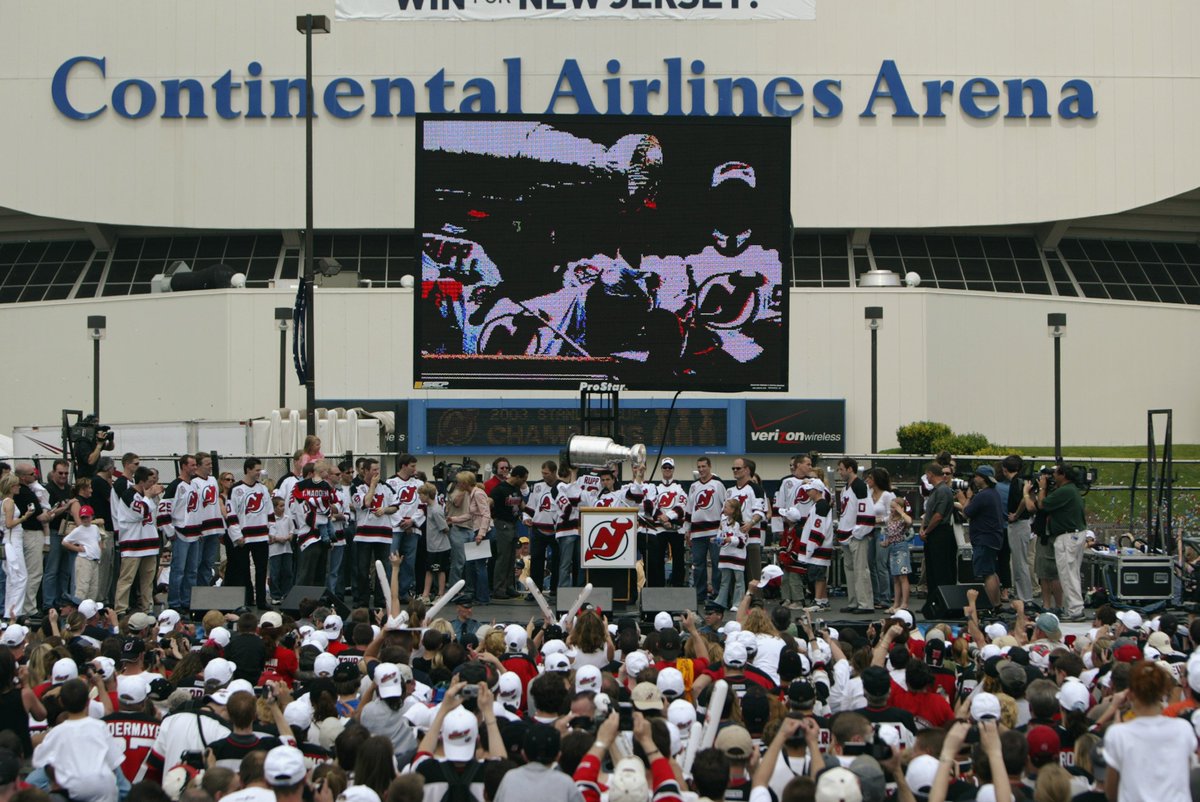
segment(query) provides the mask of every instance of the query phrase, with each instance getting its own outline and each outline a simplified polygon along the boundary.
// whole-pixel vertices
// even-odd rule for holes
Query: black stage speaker
[[[322,600],[326,593],[326,588],[322,585],[315,586],[295,585],[282,601],[280,607],[283,611],[294,615],[299,612],[301,602],[306,599]]]
[[[936,592],[928,597],[926,603],[920,612],[927,621],[935,621],[949,619],[964,619],[963,609],[968,603],[966,594],[969,589],[973,588],[979,591],[979,595],[976,601],[976,608],[979,613],[992,609],[983,584],[938,585]]]
[[[246,587],[213,587],[197,586],[192,588],[190,609],[193,615],[203,616],[208,610],[216,610],[222,612],[231,612],[245,606]]]
[[[594,586],[585,602],[599,608],[612,620],[613,592],[611,588]],[[568,613],[581,592],[583,588],[570,587],[559,589],[555,597],[555,610],[559,613]]]
[[[696,591],[692,588],[665,588],[643,587],[639,601],[639,605],[643,618],[652,619],[659,611],[665,611],[677,616],[685,610],[695,611],[696,605]]]

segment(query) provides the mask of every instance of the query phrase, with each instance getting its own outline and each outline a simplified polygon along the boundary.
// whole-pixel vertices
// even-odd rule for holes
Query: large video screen
[[[790,257],[789,184],[789,126],[786,120],[724,120],[647,117],[422,117],[418,119],[415,213],[420,242],[421,278],[415,313],[415,383],[424,388],[563,388],[606,379],[633,389],[787,390],[784,264]]]

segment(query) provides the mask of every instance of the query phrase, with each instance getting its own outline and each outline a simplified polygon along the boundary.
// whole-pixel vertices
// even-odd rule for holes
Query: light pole
[[[312,36],[316,33],[330,33],[330,18],[325,15],[314,15],[310,13],[296,17],[297,30],[305,36],[306,49],[305,98],[306,142],[306,218],[304,252],[305,308],[305,384],[306,432],[310,435],[315,434],[315,368],[314,321],[313,218],[314,214],[313,169],[313,128],[314,102],[312,56]]]
[[[292,317],[292,309],[287,307],[276,307],[274,315],[276,326],[280,333],[279,370],[279,408],[283,409],[286,405],[286,387],[285,383],[286,369],[286,344],[288,324]]]
[[[87,316],[87,325],[89,337],[93,342],[93,414],[99,419],[100,387],[100,341],[105,338],[106,330],[106,316]]]
[[[878,453],[877,433],[878,415],[877,374],[877,336],[883,315],[883,307],[865,307],[865,318],[871,333],[871,454]]]
[[[1058,464],[1063,463],[1061,433],[1061,339],[1065,335],[1066,319],[1066,313],[1048,313],[1047,318],[1048,332],[1054,342],[1054,437],[1055,459]]]

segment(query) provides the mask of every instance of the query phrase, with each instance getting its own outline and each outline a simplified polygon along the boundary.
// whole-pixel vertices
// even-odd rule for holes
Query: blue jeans
[[[884,533],[882,528],[877,527],[871,536],[868,554],[874,598],[874,604],[890,604],[892,600],[892,587],[888,559],[889,550],[883,545]]]
[[[733,608],[740,602],[745,592],[745,584],[744,571],[727,568],[720,570],[721,587],[716,597],[716,602],[728,608]]]
[[[190,607],[192,587],[196,584],[203,543],[199,540],[188,542],[176,537],[172,544],[172,557],[169,576],[168,608],[178,610]]]
[[[58,534],[50,534],[50,548],[46,557],[42,581],[43,608],[57,607],[74,589],[74,553],[62,548],[63,535]]]
[[[214,571],[219,559],[220,534],[202,536],[198,542],[200,555],[198,559],[198,566],[195,583],[206,587],[213,585]]]
[[[719,556],[720,548],[715,541],[715,536],[692,539],[692,555],[693,581],[698,604],[702,604],[706,597],[710,564],[712,572],[713,598],[719,594],[721,581],[719,569]]]
[[[288,553],[269,557],[270,592],[273,599],[283,599],[292,588],[294,583],[294,560],[292,554]]]
[[[399,574],[399,596],[402,598],[413,595],[415,580],[415,566],[418,547],[419,530],[415,528],[406,531],[402,530],[393,533],[392,553],[400,553],[403,557]]]
[[[324,524],[318,524],[316,527],[320,537],[324,542],[329,543],[333,540],[333,525],[330,521]]]
[[[345,545],[332,546],[328,554],[328,560],[326,586],[328,592],[336,598],[341,598],[343,587],[340,582],[341,570],[346,549]]]
[[[559,548],[558,571],[558,587],[562,588],[576,586],[575,575],[578,569],[578,556],[580,540],[580,536],[576,535],[557,539]]]

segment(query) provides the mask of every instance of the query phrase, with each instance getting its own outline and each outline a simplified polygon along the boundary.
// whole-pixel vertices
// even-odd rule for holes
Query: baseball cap
[[[157,619],[149,614],[141,612],[136,612],[131,615],[127,622],[128,628],[130,632],[139,632],[157,623]]]
[[[475,749],[478,736],[478,723],[475,715],[460,706],[449,712],[443,719],[441,735],[446,759],[452,761],[469,761],[475,757]]]
[[[314,665],[314,675],[317,677],[332,677],[339,663],[338,658],[334,655],[327,653],[322,653],[315,658]]]
[[[94,510],[91,506],[87,505],[80,506],[79,515],[80,519],[87,518],[94,518]]]
[[[789,684],[788,691],[788,701],[790,706],[794,708],[801,708],[810,707],[815,703],[816,697],[816,691],[813,685],[807,681],[794,681]]]
[[[741,625],[736,621],[728,621],[718,628],[718,633],[724,636],[728,639],[732,636],[742,631]]]
[[[781,679],[789,681],[794,680],[799,677],[807,676],[811,670],[811,663],[806,655],[796,651],[788,651],[781,652],[779,659],[779,671]]]
[[[663,711],[663,696],[657,685],[647,682],[637,683],[632,693],[631,700],[634,708],[638,710],[650,710]]]
[[[226,705],[231,697],[237,693],[245,693],[254,694],[254,688],[248,681],[241,679],[234,679],[225,687],[209,695],[210,699],[215,703],[219,705]]]
[[[1047,634],[1052,635],[1059,634],[1061,630],[1059,617],[1049,612],[1043,612],[1037,618],[1035,624],[1038,629]]]
[[[337,798],[336,802],[381,802],[379,795],[371,788],[365,785],[353,785],[346,788]]]
[[[344,622],[341,617],[335,614],[331,614],[325,618],[323,628],[330,640],[336,640],[340,637]]]
[[[645,777],[646,769],[641,760],[635,757],[627,757],[620,760],[614,768],[608,779],[608,802],[644,802],[651,797]]]
[[[220,626],[216,626],[207,635],[208,640],[212,641],[222,648],[224,648],[229,645],[231,638],[231,633],[227,628]]]
[[[1090,693],[1085,685],[1081,682],[1072,678],[1063,683],[1056,696],[1063,710],[1078,712],[1086,711],[1090,707],[1091,699]]]
[[[277,612],[269,611],[264,613],[263,613],[259,620],[259,626],[261,627],[268,626],[276,628],[281,628],[283,624],[282,616]]]
[[[714,743],[715,748],[725,753],[728,758],[740,760],[749,759],[754,748],[750,734],[745,728],[739,725],[730,725],[720,730]]]
[[[985,692],[979,692],[972,700],[970,710],[971,720],[980,721],[987,719],[999,720],[1001,713],[1001,707],[998,697],[993,694]]]
[[[319,651],[324,652],[328,647],[329,640],[323,631],[313,631],[306,636],[302,641],[301,646],[315,646]]]
[[[547,763],[553,760],[558,756],[561,745],[561,737],[558,731],[553,726],[541,724],[534,724],[525,729],[522,740],[522,747],[528,759],[536,762]]]
[[[269,785],[273,787],[281,787],[297,785],[304,779],[307,773],[303,754],[299,749],[291,746],[278,746],[268,752],[264,761],[263,768],[264,777]]]
[[[524,628],[516,624],[509,624],[504,631],[505,648],[510,652],[521,652],[525,650],[527,643],[527,634]]]
[[[923,797],[927,797],[931,790],[939,765],[938,758],[928,754],[916,756],[910,763],[904,775],[907,783],[914,794]]]
[[[1127,629],[1137,631],[1143,626],[1143,620],[1139,613],[1133,610],[1124,610],[1116,613],[1117,618]]]
[[[294,730],[305,731],[312,726],[314,715],[310,694],[307,694],[287,704],[284,710],[284,718]]]
[[[598,667],[591,665],[584,665],[576,672],[575,681],[575,689],[576,693],[585,692],[599,692],[601,687],[601,673]]]
[[[995,486],[997,482],[994,468],[990,465],[985,464],[976,467],[974,474],[983,477],[989,485]]]
[[[1118,662],[1129,663],[1135,662],[1142,659],[1143,656],[1141,650],[1135,645],[1131,643],[1126,643],[1115,650],[1113,653],[1114,660]]]
[[[924,648],[925,662],[932,667],[940,667],[944,665],[946,655],[948,648],[945,642],[939,638],[935,638],[927,639]]]
[[[883,770],[876,759],[868,755],[858,755],[848,768],[858,779],[863,802],[882,802],[886,797],[886,781]],[[895,732],[894,728],[880,728],[884,730]]]
[[[666,611],[660,611],[655,615],[654,622],[655,631],[661,631],[674,628],[674,623],[671,614]]]
[[[496,697],[500,702],[516,704],[519,703],[522,692],[522,684],[520,676],[515,672],[511,671],[507,671],[500,675],[499,681],[496,693]]]
[[[660,671],[657,678],[656,685],[663,696],[669,700],[674,700],[680,697],[684,694],[684,679],[682,674],[678,669],[671,667],[667,667]]]
[[[979,658],[986,663],[989,660],[1001,656],[1001,649],[993,644],[987,644],[979,651]]]
[[[737,642],[741,644],[746,650],[748,658],[756,654],[758,649],[758,640],[756,635],[752,632],[742,630],[736,634]]]
[[[864,691],[867,695],[878,697],[890,693],[891,679],[889,672],[881,666],[870,666],[864,670],[861,677]]]
[[[12,647],[22,645],[27,639],[29,632],[28,628],[17,624],[13,624],[6,628],[0,636],[0,645]]]
[[[683,733],[690,735],[690,726],[697,721],[697,714],[695,706],[684,699],[677,699],[668,705],[667,714],[668,721]]]
[[[142,704],[148,696],[149,688],[146,682],[139,676],[123,676],[118,676],[117,687],[117,694],[120,702],[129,705]]]
[[[682,647],[679,632],[672,627],[667,629],[662,630],[659,636],[658,651],[665,660],[676,660],[682,651]]]
[[[403,693],[403,679],[397,665],[393,663],[380,663],[375,667],[374,680],[378,689],[378,695],[382,698],[393,698],[399,696]]]
[[[236,669],[235,664],[230,661],[223,658],[214,658],[204,667],[203,677],[205,684],[211,682],[221,686],[228,684],[232,679]]]
[[[78,607],[78,612],[86,619],[90,619],[97,615],[100,611],[104,609],[104,605],[93,600],[89,599],[85,599]]]
[[[1007,630],[1003,623],[998,622],[994,622],[987,625],[984,629],[984,633],[989,640],[993,641],[1008,634]]]
[[[144,641],[138,638],[129,638],[123,642],[121,652],[121,659],[128,662],[134,660],[143,655],[146,649]]]
[[[662,459],[660,463],[662,467],[675,467],[675,463],[674,459],[670,457],[667,457]]]
[[[914,626],[914,619],[911,612],[905,609],[898,609],[891,615],[891,619],[898,620],[907,627],[911,627]]]
[[[1028,729],[1027,738],[1029,750],[1029,760],[1036,766],[1044,765],[1052,761],[1058,761],[1061,748],[1061,742],[1057,733],[1051,727],[1044,725],[1037,725]]]
[[[570,670],[570,661],[565,653],[556,652],[546,656],[544,660],[544,667],[546,672],[563,673],[568,673]]]
[[[177,626],[181,619],[180,614],[173,610],[168,609],[159,614],[157,619],[158,625],[158,632],[161,636],[167,634]]]
[[[74,660],[67,658],[62,658],[55,662],[52,668],[51,676],[52,684],[57,685],[62,684],[72,679],[78,678],[78,668]]]
[[[528,537],[524,536],[523,536],[517,539],[518,544],[528,544],[530,541]]]
[[[820,774],[817,780],[815,795],[815,802],[862,802],[863,798],[858,778],[853,772],[846,768],[836,767]],[[924,754],[923,757],[934,761],[936,770],[936,759]]]
[[[1161,653],[1165,654],[1172,653],[1173,649],[1170,638],[1166,632],[1160,631],[1154,631],[1149,637],[1146,644],[1156,649]]]
[[[625,660],[626,675],[631,679],[635,678],[644,670],[649,666],[649,661],[645,653],[638,651],[630,653]]]
[[[760,585],[766,586],[782,578],[783,572],[779,566],[770,564],[762,567],[760,578]]]
[[[560,639],[553,639],[547,641],[543,644],[542,651],[543,656],[548,656],[552,654],[565,654],[567,651],[567,647],[564,641]]]
[[[92,666],[99,670],[104,679],[110,679],[116,671],[116,664],[113,659],[105,656],[98,656],[91,661]]]
[[[724,652],[723,659],[724,665],[734,668],[739,668],[744,667],[747,661],[748,657],[745,646],[736,641],[728,644]]]

